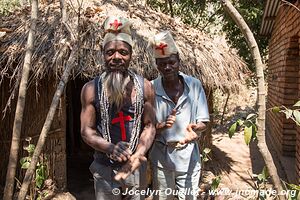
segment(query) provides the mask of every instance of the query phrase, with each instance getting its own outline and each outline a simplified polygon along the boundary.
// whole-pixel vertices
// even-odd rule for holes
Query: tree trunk
[[[68,81],[71,71],[74,66],[74,62],[77,54],[78,49],[76,46],[72,51],[70,56],[67,62],[66,67],[59,84],[55,93],[48,113],[44,124],[38,141],[34,152],[32,158],[29,168],[27,170],[19,193],[18,200],[24,200],[28,191],[29,185],[32,179],[36,166],[39,157],[42,151],[44,145],[55,114],[59,101],[64,90],[65,86]]]
[[[249,47],[251,51],[256,68],[256,72],[258,84],[258,97],[257,101],[258,105],[258,129],[257,133],[259,150],[262,155],[265,162],[270,175],[273,181],[275,189],[279,192],[283,190],[279,176],[278,176],[276,167],[273,160],[272,156],[267,147],[265,139],[265,114],[266,110],[265,95],[265,85],[263,69],[264,67],[260,54],[258,46],[252,32],[251,31],[242,17],[236,9],[232,5],[229,0],[221,0],[224,8],[232,18],[239,27],[244,35],[247,41]],[[279,196],[280,199],[284,199],[283,196]]]
[[[16,171],[18,160],[18,155],[20,143],[21,131],[25,103],[28,81],[31,65],[31,60],[34,44],[34,37],[35,33],[38,14],[38,0],[32,0],[31,15],[31,24],[28,37],[26,50],[22,72],[22,75],[19,88],[18,100],[17,101],[15,116],[13,128],[12,139],[10,153],[9,161],[7,169],[6,180],[3,199],[6,200],[11,200],[13,196],[14,188],[14,183]]]

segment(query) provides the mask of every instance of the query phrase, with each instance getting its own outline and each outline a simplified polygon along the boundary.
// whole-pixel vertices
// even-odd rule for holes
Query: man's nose
[[[113,59],[117,61],[117,60],[121,60],[121,54],[120,53],[116,51],[113,56]]]
[[[169,70],[172,69],[172,65],[168,63],[167,63],[164,68],[165,70]]]

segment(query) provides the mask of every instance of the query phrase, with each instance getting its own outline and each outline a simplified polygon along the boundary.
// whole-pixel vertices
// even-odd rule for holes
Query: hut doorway
[[[80,133],[80,117],[81,107],[80,96],[81,90],[84,85],[88,80],[78,77],[73,80],[69,81],[66,88],[66,129],[67,161],[67,187],[68,191],[78,199],[86,199],[86,194],[94,194],[93,189],[93,178],[89,170],[89,166],[93,159],[93,149],[83,142]]]

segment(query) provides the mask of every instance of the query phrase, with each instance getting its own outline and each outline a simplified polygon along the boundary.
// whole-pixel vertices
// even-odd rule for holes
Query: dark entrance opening
[[[89,170],[89,166],[93,159],[93,149],[83,142],[80,133],[80,119],[81,105],[80,96],[81,90],[84,85],[89,80],[83,79],[78,77],[68,82],[66,90],[66,127],[67,163],[67,188],[70,193],[75,196],[77,200],[94,199],[93,179],[92,175]]]

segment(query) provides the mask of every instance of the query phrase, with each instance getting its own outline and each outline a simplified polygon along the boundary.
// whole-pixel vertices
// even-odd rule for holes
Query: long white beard
[[[115,72],[107,72],[106,76],[105,76],[103,84],[104,84],[104,89],[106,89],[110,105],[114,105],[113,104],[117,107],[118,112],[120,110],[123,104],[125,93],[126,95],[126,87],[130,80],[130,76],[126,73],[125,75],[123,72],[117,71],[113,71]]]

